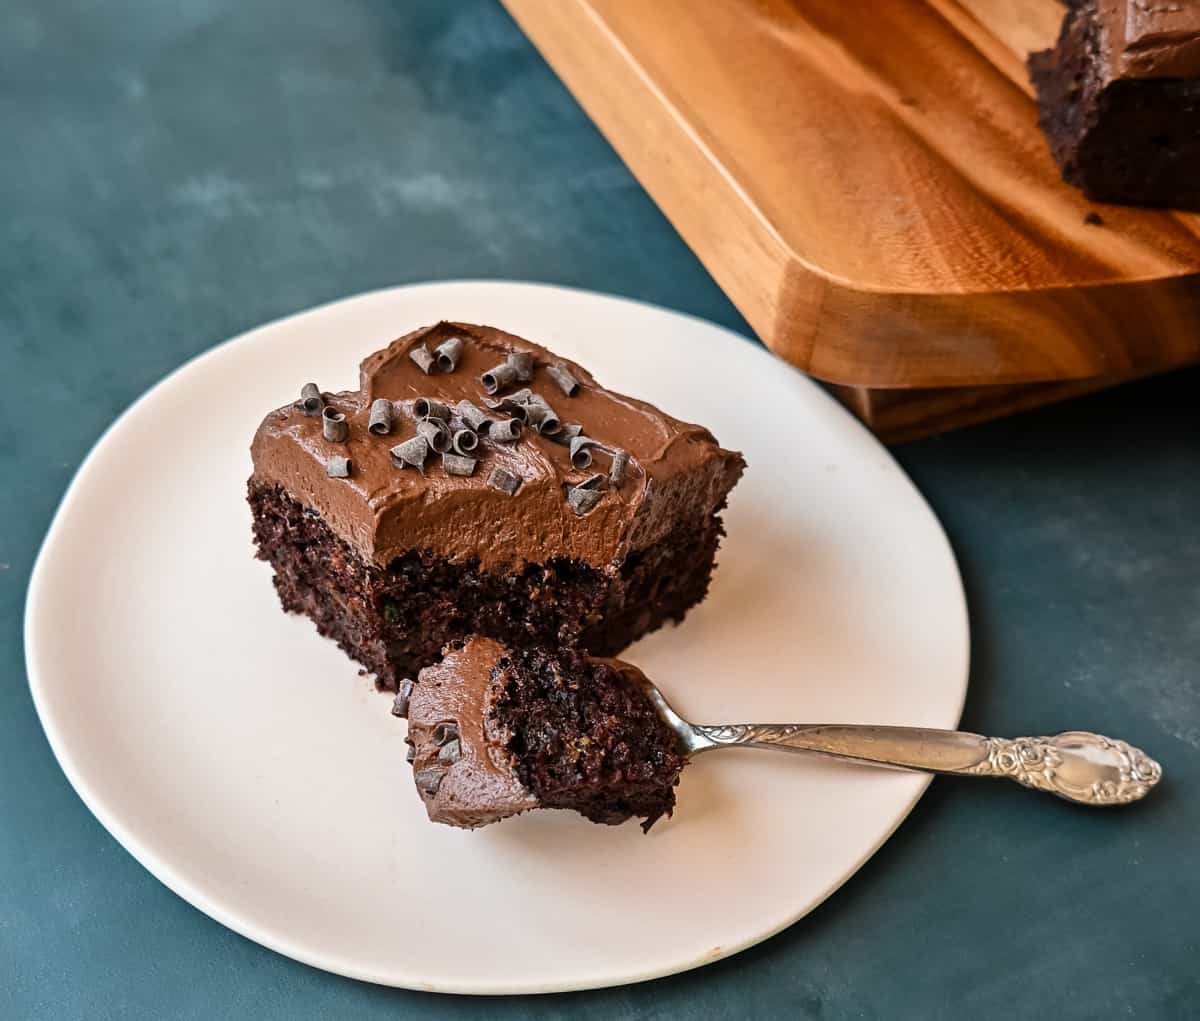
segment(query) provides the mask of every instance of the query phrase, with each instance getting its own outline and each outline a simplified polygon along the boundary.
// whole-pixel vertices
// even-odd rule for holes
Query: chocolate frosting
[[[359,391],[322,395],[326,403],[346,415],[350,437],[342,444],[324,439],[320,417],[308,417],[291,404],[268,414],[252,444],[255,481],[280,484],[290,495],[319,513],[332,530],[379,567],[410,549],[424,549],[455,562],[477,558],[484,570],[504,571],[557,558],[580,560],[602,569],[619,564],[628,553],[659,541],[682,518],[716,510],[745,467],[741,455],[722,449],[706,429],[674,419],[646,403],[605,390],[585,369],[555,356],[538,345],[491,327],[445,321],[406,335],[362,361]],[[586,436],[631,456],[621,485],[607,488],[596,506],[580,517],[566,503],[565,488],[608,468],[608,459],[599,454],[594,469],[573,469],[567,447],[527,429],[515,444],[500,444],[481,437],[473,476],[447,475],[438,456],[431,454],[423,474],[392,465],[389,449],[415,434],[413,403],[419,397],[433,398],[453,408],[463,398],[486,410],[480,376],[515,352],[529,352],[535,364],[532,382],[516,384],[546,398],[563,423],[580,423]],[[423,344],[430,350],[455,335],[466,342],[456,371],[426,375],[409,357],[410,349]],[[371,402],[380,396],[395,402],[397,413],[391,436],[368,433]],[[545,370],[555,362],[565,364],[581,385],[574,397],[565,396]],[[487,485],[494,467],[504,468],[522,481],[512,497]],[[353,466],[349,478],[328,478],[326,460],[338,455],[349,457]]]
[[[1195,0],[1096,0],[1100,54],[1112,79],[1142,79],[1161,78],[1184,79],[1200,77],[1200,3]]]
[[[506,681],[501,669],[493,680],[493,672],[507,651],[494,640],[473,637],[460,649],[451,649],[439,664],[422,669],[408,705],[408,739],[416,751],[413,762],[414,778],[431,820],[465,828],[475,828],[539,806],[536,797],[516,778],[511,755],[506,749],[508,735],[499,733],[489,715],[494,700]],[[447,724],[453,727],[459,743],[458,758],[450,763],[443,754]]]

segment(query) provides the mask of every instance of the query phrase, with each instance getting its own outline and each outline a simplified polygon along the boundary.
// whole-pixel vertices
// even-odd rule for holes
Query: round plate
[[[884,449],[821,389],[752,343],[704,321],[626,300],[560,288],[514,283],[461,282],[396,288],[341,301],[255,329],[185,365],[133,405],[98,442],[64,497],[33,572],[25,620],[29,677],[40,718],[64,771],[88,807],[142,864],[179,895],[239,933],[298,960],[348,976],[410,988],[477,993],[557,991],[639,981],[712,962],[766,938],[808,912],[842,884],[899,825],[928,783],[922,776],[744,749],[706,755],[684,771],[675,815],[644,836],[636,824],[604,828],[567,812],[540,811],[471,833],[428,823],[405,762],[404,725],[353,663],[303,619],[280,612],[267,566],[253,559],[245,494],[249,442],[260,419],[313,379],[330,391],[355,387],[359,359],[415,326],[445,318],[490,323],[536,340],[592,369],[604,385],[651,400],[674,415],[709,426],[724,445],[744,451],[749,467],[725,514],[728,531],[710,595],[683,623],[642,640],[626,654],[656,680],[683,714],[696,721],[856,722],[954,727],[965,697],[969,638],[963,592],[950,546],[930,509]]]

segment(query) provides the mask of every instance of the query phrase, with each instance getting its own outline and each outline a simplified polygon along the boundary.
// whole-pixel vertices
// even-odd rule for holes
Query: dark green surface
[[[452,277],[510,277],[566,283],[648,299],[746,331],[746,326],[494,0],[332,0],[93,4],[7,0],[0,16],[0,494],[0,1019],[441,1016],[629,1018],[804,1017],[1187,1017],[1200,1011],[1200,681],[1200,440],[1194,371],[901,449],[898,454],[944,521],[961,560],[973,617],[974,664],[965,725],[994,734],[1088,727],[1127,737],[1163,761],[1168,785],[1143,807],[1109,814],[1073,808],[1005,786],[939,780],[892,841],[834,899],[770,943],[698,972],[627,989],[539,999],[474,1001],[379,989],[324,974],[272,954],[218,926],[156,883],[89,816],[55,765],[32,709],[24,672],[19,618],[34,554],[68,479],[100,432],[133,398],[189,356],[255,324],[322,301],[394,283]]]

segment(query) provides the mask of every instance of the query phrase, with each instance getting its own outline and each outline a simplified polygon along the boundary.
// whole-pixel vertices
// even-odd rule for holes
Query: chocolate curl
[[[453,450],[457,453],[464,456],[468,455],[478,447],[478,436],[473,430],[463,428],[458,430],[453,433],[451,442]]]
[[[449,373],[455,371],[462,354],[464,345],[462,339],[457,337],[451,337],[436,347],[434,352],[436,365],[441,372]]]
[[[501,411],[519,418],[523,421],[527,418],[528,402],[533,394],[527,389],[523,389],[508,396],[497,399],[484,399],[485,406],[490,410]]]
[[[449,429],[445,422],[440,419],[432,418],[418,421],[416,427],[417,435],[425,439],[430,449],[437,453],[444,453],[450,449],[451,439]]]
[[[420,420],[434,419],[448,421],[450,417],[450,410],[446,405],[431,398],[420,397],[415,400],[413,406],[414,415]]]
[[[382,398],[377,398],[372,403],[370,411],[368,430],[372,435],[389,435],[392,429],[394,410],[392,401]]]
[[[521,481],[515,474],[501,467],[495,467],[487,480],[489,486],[509,496],[514,495],[520,487]]]
[[[512,385],[520,379],[516,370],[510,363],[505,362],[483,373],[480,380],[486,392],[490,395],[494,395],[502,389]]]
[[[418,435],[390,449],[391,460],[394,466],[402,469],[408,467],[416,468],[422,472],[429,450],[429,445],[425,437]]]
[[[349,432],[349,428],[343,413],[330,406],[323,408],[322,417],[322,425],[324,438],[331,442],[341,443],[347,440]]]
[[[408,714],[411,695],[414,689],[414,681],[410,678],[405,678],[401,683],[398,691],[394,699],[392,710],[392,714],[402,718],[406,718]]]
[[[525,422],[540,434],[551,436],[561,430],[561,424],[556,414],[551,407],[543,402],[536,403],[532,402],[526,405]]]
[[[528,382],[532,380],[534,367],[533,358],[529,352],[521,351],[514,351],[507,357],[507,363],[515,370],[517,381]]]
[[[582,435],[582,425],[578,423],[565,423],[551,438],[555,442],[569,447],[571,442],[577,437]]]
[[[305,384],[301,390],[301,396],[296,405],[301,408],[304,415],[308,417],[315,417],[321,413],[324,403],[318,386],[311,382]]]
[[[456,410],[466,425],[476,432],[486,431],[494,420],[469,400],[461,400],[457,406]]]
[[[417,787],[420,793],[428,797],[435,797],[440,787],[444,774],[444,769],[436,767],[428,767],[415,773],[414,778]]]
[[[567,493],[567,502],[571,509],[579,516],[584,515],[596,506],[601,499],[602,493],[595,489],[587,489],[577,486],[569,489]]]
[[[500,443],[511,443],[520,438],[522,430],[522,423],[516,419],[504,419],[502,420],[494,420],[489,430],[489,437],[494,441]]]
[[[566,397],[573,397],[579,388],[579,383],[563,363],[554,363],[547,367],[547,373]]]
[[[461,476],[472,476],[477,464],[477,459],[448,452],[443,454],[443,467],[448,475]]]
[[[598,446],[597,442],[586,436],[580,435],[571,440],[569,447],[572,466],[580,471],[591,466],[592,460],[591,447]]]
[[[435,364],[434,356],[430,353],[425,345],[421,344],[410,349],[409,354],[410,359],[427,375],[431,375]]]
[[[613,452],[610,466],[609,477],[610,484],[615,488],[619,488],[622,483],[629,461],[629,456],[627,452],[618,448]]]
[[[459,739],[459,730],[456,723],[447,721],[438,723],[433,729],[431,736],[436,747],[442,747],[450,741]]]

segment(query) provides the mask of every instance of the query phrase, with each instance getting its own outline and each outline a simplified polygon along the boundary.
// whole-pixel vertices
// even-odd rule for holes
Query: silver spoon
[[[902,769],[956,775],[1003,778],[1089,806],[1124,805],[1144,798],[1162,777],[1160,764],[1126,742],[1083,731],[1071,731],[1048,737],[993,738],[960,731],[873,725],[740,724],[707,726],[692,724],[678,715],[653,683],[646,681],[646,691],[665,721],[677,733],[690,758],[716,748],[743,747],[814,753],[841,759]]]

